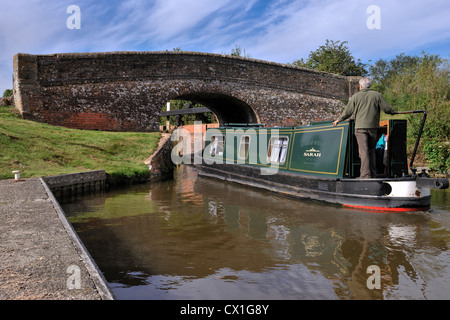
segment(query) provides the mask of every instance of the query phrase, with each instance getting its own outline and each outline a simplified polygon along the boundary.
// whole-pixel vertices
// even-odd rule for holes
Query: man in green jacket
[[[378,138],[378,131],[380,119],[380,112],[382,109],[385,113],[393,115],[397,113],[392,108],[385,100],[381,94],[375,91],[370,89],[372,81],[368,78],[363,78],[359,81],[360,91],[351,97],[348,104],[339,119],[333,122],[334,126],[353,115],[355,120],[355,134],[358,144],[359,150],[359,154],[361,161],[360,178],[372,178],[376,177],[376,156],[375,149]]]

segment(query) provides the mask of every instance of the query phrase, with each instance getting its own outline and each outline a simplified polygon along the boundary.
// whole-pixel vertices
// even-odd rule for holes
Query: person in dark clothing
[[[351,97],[343,113],[333,124],[335,126],[339,123],[354,115],[355,123],[355,134],[358,144],[359,150],[359,154],[361,161],[360,178],[372,178],[376,177],[376,154],[375,149],[378,138],[378,131],[380,119],[380,111],[393,115],[397,113],[392,108],[385,100],[381,94],[371,89],[371,80],[368,78],[363,78],[359,81],[360,91]]]

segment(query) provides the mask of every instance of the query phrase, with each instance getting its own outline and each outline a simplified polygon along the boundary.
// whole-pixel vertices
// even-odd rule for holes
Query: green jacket
[[[388,114],[397,114],[385,100],[381,94],[368,88],[364,88],[351,97],[343,113],[338,120],[340,122],[345,120],[353,114],[355,115],[355,129],[359,129],[378,128],[380,120],[380,110],[382,110]]]

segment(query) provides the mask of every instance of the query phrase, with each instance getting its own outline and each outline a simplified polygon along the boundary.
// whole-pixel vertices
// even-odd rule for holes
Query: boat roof
[[[277,126],[265,127],[265,124],[261,123],[226,123],[222,126],[218,128],[253,128],[282,129],[292,129],[303,128],[313,126],[327,125],[331,125],[333,121],[320,121],[318,122],[310,122],[310,124],[305,126],[299,126],[295,127],[287,126],[288,127],[281,126]]]

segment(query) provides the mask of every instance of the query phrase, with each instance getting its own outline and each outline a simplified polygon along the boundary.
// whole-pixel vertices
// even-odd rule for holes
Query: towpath
[[[103,299],[108,300],[115,299],[102,275],[68,222],[53,195],[41,179],[24,179],[20,181],[8,180],[0,180],[0,300],[98,300]]]

